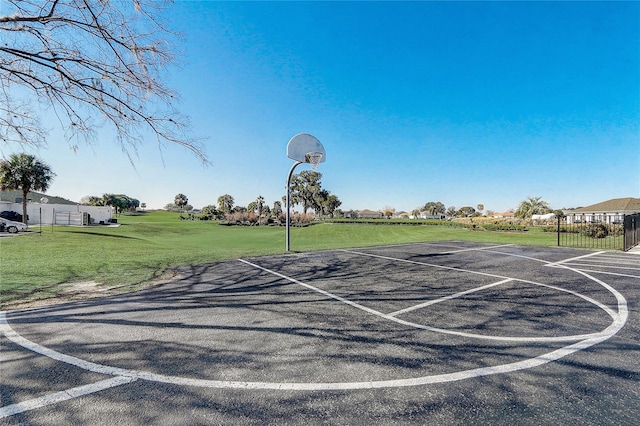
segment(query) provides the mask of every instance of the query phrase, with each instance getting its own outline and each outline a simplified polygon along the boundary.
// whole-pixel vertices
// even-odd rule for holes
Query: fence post
[[[623,227],[622,231],[623,237],[623,251],[627,252],[626,251],[628,250],[627,245],[627,215],[623,215],[623,219],[622,221]]]
[[[560,235],[561,229],[560,225],[561,219],[561,215],[556,215],[557,219],[557,246],[560,247]]]

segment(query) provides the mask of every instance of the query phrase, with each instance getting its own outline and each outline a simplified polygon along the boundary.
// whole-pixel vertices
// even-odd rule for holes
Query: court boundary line
[[[477,339],[516,342],[567,342],[588,339],[603,333],[616,322],[619,314],[598,301],[575,291],[543,283],[486,273],[415,261],[348,250],[338,250],[338,251],[388,260],[406,262],[419,265],[441,268],[462,272],[500,278],[504,281],[522,282],[552,289],[579,297],[600,308],[612,318],[612,325],[599,332],[566,336],[536,337],[502,336],[485,335],[452,330],[429,326],[408,321],[378,311],[296,279],[248,261],[244,259],[237,259],[241,262],[329,297],[371,314],[396,323],[418,329],[444,334]],[[562,268],[571,269],[567,267]]]
[[[485,247],[479,247],[467,248],[456,250],[452,250],[444,252],[438,253],[441,254],[450,254],[461,253],[469,251],[481,251],[490,250],[501,247],[507,247],[515,245],[513,244],[503,244],[501,245],[496,245]]]
[[[544,287],[571,294],[597,306],[606,312],[614,321],[618,314],[610,308],[599,302],[587,296],[572,290],[567,289],[548,284],[517,278],[503,276],[495,274],[491,274],[483,272],[469,270],[461,268],[457,268],[424,262],[420,262],[401,258],[397,258],[350,250],[339,250],[341,251],[358,255],[408,263],[433,267],[442,269],[458,271],[467,273],[511,280]],[[531,258],[521,255],[512,255],[516,257],[525,258],[548,264],[550,262],[540,259]],[[578,270],[564,265],[557,265],[558,268],[562,268],[578,272]],[[495,253],[511,256],[511,254],[496,251]],[[588,279],[597,280],[592,277]]]

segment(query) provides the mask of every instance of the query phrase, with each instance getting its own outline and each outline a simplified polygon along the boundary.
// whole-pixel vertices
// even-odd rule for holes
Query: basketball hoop
[[[322,152],[308,152],[305,156],[305,162],[310,164],[313,170],[317,169],[323,157],[324,156]]]
[[[314,170],[322,163],[326,161],[326,152],[321,142],[312,135],[304,133],[300,133],[291,138],[287,146],[287,157],[295,161],[290,170],[288,175],[286,187],[287,192],[286,197],[286,252],[290,251],[290,225],[291,203],[290,191],[291,189],[291,181],[295,168],[301,164],[305,163],[310,165]]]

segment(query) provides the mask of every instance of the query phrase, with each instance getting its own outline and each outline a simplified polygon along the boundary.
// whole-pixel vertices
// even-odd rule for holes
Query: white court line
[[[129,383],[138,379],[134,377],[116,376],[105,380],[69,389],[37,398],[6,406],[0,408],[0,419],[61,402],[98,392],[107,389]]]
[[[571,267],[564,263],[580,259],[602,254],[606,257],[608,252],[601,251],[567,259],[556,262],[552,262],[545,260],[528,256],[491,250],[497,246],[484,248],[485,251],[503,255],[531,260],[546,264],[543,266],[571,270],[576,272],[581,271],[618,276],[635,278],[637,276],[631,275],[623,274],[578,268]],[[614,312],[607,307],[600,303],[579,293],[564,289],[558,287],[526,280],[512,279],[513,280],[542,286],[569,293],[577,296],[599,307],[609,314],[614,320],[616,316]],[[342,251],[362,255],[381,258],[389,260],[395,260],[447,269],[457,270],[470,273],[491,276],[491,274],[485,274],[480,272],[454,268],[438,265],[383,256],[375,255],[357,251],[341,250]],[[494,275],[496,278],[501,276]],[[591,267],[596,265],[587,265]],[[513,245],[512,243],[505,246]]]
[[[578,292],[556,286],[532,281],[523,279],[519,279],[492,274],[476,271],[469,270],[434,264],[384,256],[376,255],[368,253],[348,250],[339,250],[345,252],[352,253],[357,255],[366,256],[388,260],[392,260],[414,264],[427,266],[449,270],[459,271],[472,274],[487,276],[505,279],[510,279],[517,281],[544,287],[571,294],[587,301],[597,306],[607,313],[612,319],[615,319],[617,314],[613,310],[601,303],[593,299]],[[513,256],[535,260],[547,264],[551,262],[519,255],[513,255]],[[564,265],[557,265],[558,268],[563,268],[568,270],[572,270],[574,269]],[[511,254],[499,252],[494,252],[512,257]],[[576,268],[575,272],[580,273]],[[590,279],[596,280],[594,277]]]
[[[572,262],[568,264],[572,267],[581,269],[584,267],[595,267],[620,270],[625,270],[640,271],[640,268],[629,267],[623,266],[594,263],[574,263]],[[556,266],[558,265],[553,265],[549,267],[561,267],[564,265]]]
[[[609,275],[616,276],[632,278],[639,278],[640,280],[640,276],[636,275],[625,274],[619,273],[610,272],[598,270],[593,270],[587,269],[583,267],[578,267],[576,268],[572,267],[571,269],[578,271],[590,272],[593,273]],[[566,268],[566,266],[556,266],[559,268]],[[594,265],[590,265],[588,266],[592,266]]]
[[[135,372],[130,370],[98,364],[58,352],[52,349],[42,346],[27,339],[20,335],[14,330],[10,326],[7,321],[5,312],[0,311],[0,331],[10,340],[17,344],[34,352],[48,357],[55,360],[79,367],[85,370],[97,373],[115,376],[126,376],[128,377],[135,376]]]
[[[546,260],[533,257],[518,254],[499,251],[489,250],[486,251],[502,255],[511,257],[515,257],[530,260],[535,261],[540,263],[549,264],[550,262]]]
[[[501,245],[496,245],[485,247],[476,247],[445,251],[441,252],[429,253],[430,254],[439,254],[437,255],[446,254],[451,254],[469,251],[473,251],[490,250],[496,248],[503,247],[514,246],[514,244],[503,244]],[[424,243],[420,243],[402,244],[390,245],[381,247],[382,249],[395,248],[403,248],[403,247],[419,245],[419,246],[434,247],[440,246],[441,247],[450,247],[448,248],[459,247],[452,244],[446,244],[431,242]],[[337,251],[347,251],[349,250],[337,249]],[[372,249],[376,249],[373,246]]]
[[[603,254],[603,257],[610,257],[610,258],[631,260],[634,259],[634,253],[617,251],[613,252],[612,251],[608,251]]]
[[[248,265],[284,279],[307,288],[311,290],[322,294],[330,298],[332,298],[366,312],[370,313],[374,315],[385,315],[377,311],[359,304],[334,294],[318,288],[298,280],[279,273],[242,259],[237,260]]]
[[[597,258],[593,258],[589,259],[590,264],[591,263],[597,264],[601,263],[609,265],[638,265],[638,262],[630,262],[631,259],[621,259],[609,257],[601,256]]]
[[[131,371],[129,376],[120,376],[113,378],[122,380],[124,385],[129,378],[131,382],[136,379],[185,386],[222,389],[226,388],[250,390],[296,390],[303,391],[368,389],[402,387],[415,386],[456,381],[490,375],[507,373],[535,367],[551,362],[604,341],[616,334],[626,321],[628,312],[624,311],[620,320],[606,330],[589,338],[535,357],[517,362],[440,374],[400,379],[392,379],[375,381],[343,382],[267,382],[227,381],[189,378],[176,376],[168,376],[149,372],[137,371]],[[36,343],[31,342],[29,349],[39,347]],[[75,357],[69,357],[63,361],[69,363]],[[114,384],[105,379],[104,385]],[[41,354],[47,348],[40,347]],[[6,330],[12,330],[8,323]],[[0,312],[0,317],[4,317],[4,312]]]
[[[546,265],[550,267],[560,266],[566,263],[568,263],[572,262],[576,260],[582,259],[594,256],[605,253],[607,253],[603,251],[599,251],[601,252],[596,252],[592,253],[563,260],[556,262],[550,262]]]
[[[285,275],[242,259],[237,260],[241,262],[299,285],[339,301],[366,312],[396,323],[418,329],[457,336],[488,340],[519,342],[563,342],[590,339],[599,336],[602,332],[591,333],[579,335],[540,337],[499,336],[479,334],[457,331],[424,325],[413,322],[400,319],[365,306]],[[508,280],[518,281],[549,288],[575,295],[597,306],[607,313],[615,321],[618,316],[614,311],[601,303],[593,299],[573,291],[545,284],[522,280],[518,280],[507,277],[499,277]],[[355,254],[402,261],[423,265],[432,266],[438,266],[413,261],[409,261],[364,253],[347,251]],[[466,271],[475,274],[494,276],[495,275],[479,272]],[[464,271],[464,270],[448,267],[440,267],[458,271]]]
[[[353,250],[342,249],[337,251],[354,254],[361,256],[365,256],[398,262],[402,262],[407,263],[424,266],[428,266],[442,269],[462,272],[479,275],[502,279],[510,279],[512,278],[500,275],[482,272],[463,269],[424,262],[422,262],[406,259],[398,258],[387,256],[378,255],[370,253],[361,252]]]
[[[480,291],[499,285],[512,281],[514,281],[509,278],[493,283],[489,284],[479,287],[464,291],[451,295],[432,300],[413,306],[393,312],[386,314],[389,316],[395,316],[435,304],[449,300],[479,291]]]
[[[461,249],[438,253],[439,254],[449,254],[465,252],[470,251],[474,251],[491,250],[496,248],[503,247],[513,246],[515,244],[504,244],[500,245],[496,245],[487,247],[480,247]]]

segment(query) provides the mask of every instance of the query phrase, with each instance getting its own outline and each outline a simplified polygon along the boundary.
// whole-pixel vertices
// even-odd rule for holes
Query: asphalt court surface
[[[429,423],[438,424],[559,424],[635,424],[640,411],[640,256],[625,253],[458,242],[442,242],[249,258],[178,268],[179,279],[133,294],[0,314],[2,377],[0,423],[13,424],[300,424]]]

